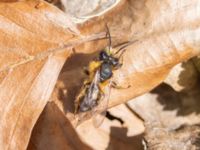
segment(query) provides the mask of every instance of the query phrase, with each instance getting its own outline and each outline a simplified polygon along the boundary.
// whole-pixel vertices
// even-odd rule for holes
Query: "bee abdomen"
[[[93,101],[90,101],[90,103],[88,103],[84,101],[80,104],[80,112],[85,112],[90,110],[97,105],[97,102],[95,100],[91,100]]]
[[[80,104],[80,110],[79,108],[80,112],[90,111],[88,110],[90,110],[96,106],[97,106],[97,103],[99,95],[99,89],[98,85],[97,85],[93,83],[92,82],[90,86],[86,91],[86,93],[84,97],[83,98],[82,102]]]

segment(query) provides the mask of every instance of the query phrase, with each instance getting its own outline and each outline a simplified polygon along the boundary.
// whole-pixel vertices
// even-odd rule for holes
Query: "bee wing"
[[[91,106],[91,107],[91,111],[89,112],[82,112],[78,114],[75,116],[75,120],[76,120],[74,124],[75,124],[76,127],[84,121],[84,118],[89,118],[93,116],[94,114],[94,108],[92,108],[93,107],[95,107],[91,105],[93,105],[93,101],[95,100],[97,101],[98,96],[99,92],[99,88],[98,85],[100,81],[100,74],[99,70],[97,70],[93,79],[93,80],[89,86],[89,87],[85,95],[83,100],[87,105]]]
[[[97,95],[99,91],[98,90],[98,85],[100,81],[100,74],[99,70],[97,71],[96,72],[94,78],[89,88],[88,93],[87,93],[85,98],[88,100],[98,99],[96,97],[98,96],[94,93],[97,93]]]
[[[104,118],[105,120],[106,112],[108,107],[108,103],[110,98],[111,86],[111,81],[109,81],[109,83],[105,88],[104,94],[101,97],[97,106],[98,107],[95,107],[93,111],[94,111],[94,115],[92,119],[93,119],[93,124],[96,128],[100,126],[103,122]]]

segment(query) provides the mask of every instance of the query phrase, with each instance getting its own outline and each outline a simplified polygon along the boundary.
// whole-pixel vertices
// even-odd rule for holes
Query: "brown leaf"
[[[80,141],[82,141],[87,144],[93,149],[101,150],[102,149],[124,149],[124,148],[132,150],[141,150],[143,146],[141,142],[143,134],[142,133],[144,129],[142,122],[128,109],[127,109],[125,105],[120,105],[109,110],[110,114],[120,118],[122,122],[121,123],[117,120],[110,120],[106,118],[103,124],[98,128],[94,127],[91,120],[89,120],[80,125],[78,128],[74,129],[67,118],[64,115],[53,102],[47,104],[45,108],[37,122],[33,130],[28,148],[30,150],[36,149],[37,150],[47,149],[52,150],[57,149],[61,150],[68,149],[87,149],[89,148]],[[134,148],[132,147],[134,143]]]
[[[198,56],[194,58],[193,61],[195,66],[198,71],[199,74],[200,72],[200,56]]]
[[[51,94],[60,71],[66,59],[71,54],[71,49],[70,47],[77,38],[74,31],[75,27],[67,16],[56,8],[41,1],[26,1],[22,2],[0,3],[0,51],[1,49],[0,58],[0,106],[0,149],[25,149],[28,143],[31,132],[34,125],[47,102]]]
[[[91,149],[90,147],[85,144],[80,140],[78,135],[73,127],[64,115],[53,102],[47,104],[42,114],[38,120],[36,125],[34,128],[30,142],[28,148],[28,150],[36,150],[41,149],[56,150],[56,149],[60,150],[73,149],[80,149],[87,150]]]

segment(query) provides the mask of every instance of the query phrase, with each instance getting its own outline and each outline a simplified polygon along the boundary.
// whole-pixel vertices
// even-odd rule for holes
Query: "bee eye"
[[[102,60],[106,60],[110,57],[108,55],[105,51],[101,51],[99,55],[99,59]]]

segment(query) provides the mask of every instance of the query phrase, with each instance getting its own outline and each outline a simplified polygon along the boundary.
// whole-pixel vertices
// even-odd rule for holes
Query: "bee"
[[[96,120],[94,123],[97,128],[103,121],[103,119],[106,113],[109,98],[111,89],[111,87],[115,88],[119,88],[116,83],[112,80],[113,75],[113,71],[119,69],[122,65],[122,63],[120,63],[120,58],[122,55],[124,51],[117,57],[118,53],[125,47],[120,48],[119,50],[114,53],[113,54],[114,49],[112,48],[111,47],[111,38],[109,30],[107,25],[106,25],[108,38],[109,40],[109,46],[101,51],[100,50],[99,56],[97,59],[90,62],[85,72],[88,76],[84,81],[83,85],[81,88],[80,92],[77,96],[75,100],[75,114],[79,114],[79,118],[82,113],[82,118],[87,112],[91,111],[91,116],[95,116]],[[97,119],[100,118],[102,119]],[[80,119],[79,120],[80,123]]]

